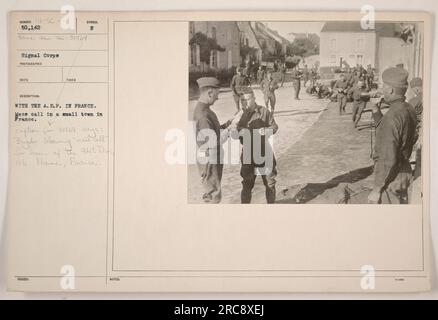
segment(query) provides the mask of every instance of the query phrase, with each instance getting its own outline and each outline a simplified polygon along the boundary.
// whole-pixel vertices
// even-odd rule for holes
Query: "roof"
[[[332,22],[326,22],[321,30],[321,33],[326,32],[375,32],[375,30],[364,30],[361,26],[360,22],[356,21],[334,21]]]
[[[326,22],[321,30],[321,34],[323,32],[376,32],[379,36],[384,37],[395,37],[399,36],[401,31],[401,27],[399,23],[375,23],[375,29],[371,29],[367,30],[362,28],[360,22],[354,21],[336,21],[332,22]]]

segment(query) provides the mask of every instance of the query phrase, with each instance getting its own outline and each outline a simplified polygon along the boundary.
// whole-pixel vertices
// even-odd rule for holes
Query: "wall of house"
[[[258,62],[262,61],[262,51],[258,41],[251,26],[249,22],[244,21],[242,22],[237,22],[239,29],[242,34],[242,37],[246,40],[248,45],[251,47],[256,49],[256,57]]]
[[[322,67],[331,67],[340,66],[341,59],[347,62],[350,66],[354,66],[359,63],[366,67],[369,64],[375,67],[376,57],[376,36],[375,32],[322,32],[320,36],[320,63]]]
[[[379,37],[378,44],[378,69],[380,74],[386,69],[390,67],[395,67],[395,65],[399,63],[403,63],[405,69],[410,73],[410,79],[414,72],[414,46],[411,44],[407,44],[399,38],[389,37]]]
[[[210,56],[210,64],[209,66],[198,64],[200,65],[192,64],[192,59],[189,55],[190,71],[196,71],[212,69],[218,70],[223,69],[227,69],[234,66],[238,66],[240,63],[240,34],[236,22],[214,22],[200,21],[198,22],[192,22],[189,31],[190,39],[196,32],[201,32],[205,34],[209,37],[214,37],[214,29],[215,31],[215,35],[218,45],[225,49],[225,51],[218,51]]]

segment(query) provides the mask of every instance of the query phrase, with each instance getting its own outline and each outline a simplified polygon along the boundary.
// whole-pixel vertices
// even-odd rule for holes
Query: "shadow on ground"
[[[373,173],[373,166],[369,166],[362,168],[356,169],[344,174],[338,176],[324,183],[308,183],[295,186],[282,190],[280,195],[275,203],[298,204],[302,204],[307,203],[326,192],[328,190],[339,186],[342,184],[346,184],[339,188],[335,193],[331,195],[331,201],[325,203],[349,203],[352,196],[356,195],[358,191],[350,188],[348,184],[352,184],[368,177]],[[359,192],[366,191],[364,190],[359,190]]]

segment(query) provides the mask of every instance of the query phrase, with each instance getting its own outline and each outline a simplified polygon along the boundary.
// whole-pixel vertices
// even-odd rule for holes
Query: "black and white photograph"
[[[422,204],[421,164],[423,108],[422,97],[424,49],[422,23],[377,21],[367,24],[361,21],[193,21],[189,23],[188,47],[189,53],[189,88],[188,119],[194,148],[187,150],[194,160],[188,162],[188,203],[225,204]]]

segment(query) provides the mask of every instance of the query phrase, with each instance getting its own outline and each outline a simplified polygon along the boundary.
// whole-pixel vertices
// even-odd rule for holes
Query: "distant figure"
[[[257,73],[257,83],[260,85],[263,80],[264,80],[265,76],[265,71],[263,67],[261,66],[260,66]]]
[[[238,112],[240,109],[240,93],[241,89],[250,85],[248,78],[242,75],[242,70],[239,66],[236,70],[236,75],[232,78],[230,87],[232,91],[233,95],[233,98],[235,102],[237,110]]]
[[[271,114],[275,113],[274,112],[276,101],[275,90],[279,88],[277,81],[273,79],[271,71],[267,71],[266,76],[266,77],[261,83],[260,87],[264,95],[265,106],[270,110]]]
[[[299,94],[301,86],[301,78],[302,76],[300,72],[299,71],[297,66],[295,66],[292,71],[291,76],[293,82],[294,92],[294,96],[295,100],[299,100]]]
[[[303,86],[306,87],[306,85],[309,80],[309,72],[307,64],[304,66],[303,73]]]
[[[417,124],[416,129],[414,150],[413,151],[413,155],[415,158],[415,165],[414,178],[421,176],[421,160],[422,138],[421,140],[422,134],[422,124],[423,102],[422,91],[423,83],[421,78],[417,77],[411,80],[410,85],[411,89],[415,95],[412,99],[409,100],[409,104],[414,108],[416,115]]]
[[[368,64],[366,72],[366,86],[368,90],[371,90],[373,86],[374,76],[375,78],[374,70],[371,66],[371,64]]]
[[[334,88],[334,89],[337,94],[337,99],[338,103],[339,113],[341,115],[345,112],[345,108],[347,103],[347,95],[348,84],[343,74],[341,74],[339,80],[335,83]]]
[[[352,98],[353,96],[353,110],[352,119],[354,126],[354,128],[357,128],[357,126],[360,120],[362,113],[366,106],[366,104],[369,100],[370,96],[366,87],[363,81],[359,81],[358,83],[357,81],[356,87],[353,91]]]
[[[286,67],[286,63],[282,63],[281,66],[280,70],[281,72],[281,87],[283,87],[285,79],[287,69]]]

